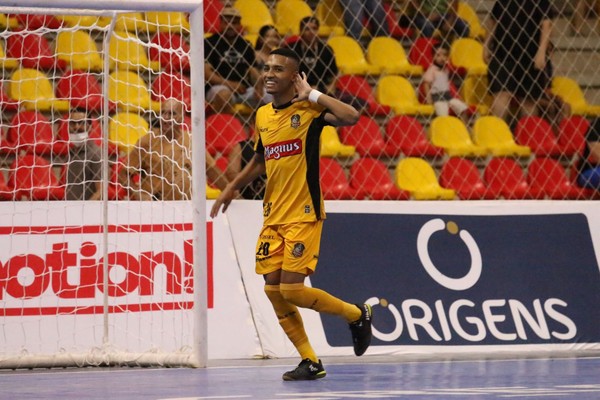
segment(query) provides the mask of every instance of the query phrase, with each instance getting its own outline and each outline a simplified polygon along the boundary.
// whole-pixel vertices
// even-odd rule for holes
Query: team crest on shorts
[[[296,258],[300,258],[302,256],[305,249],[305,245],[302,243],[296,243],[292,251],[292,256]]]
[[[291,116],[291,127],[295,129],[299,128],[300,126],[300,116],[299,114],[295,114]]]

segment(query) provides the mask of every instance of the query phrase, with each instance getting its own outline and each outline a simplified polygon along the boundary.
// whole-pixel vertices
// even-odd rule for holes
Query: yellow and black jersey
[[[275,225],[287,223],[319,220],[325,218],[325,213],[319,178],[320,135],[323,128],[327,124],[324,118],[324,108],[317,104],[303,101],[295,103],[288,103],[276,108],[270,103],[258,109],[256,116],[255,143],[255,152],[264,155],[266,166],[267,181],[263,207],[264,225]]]

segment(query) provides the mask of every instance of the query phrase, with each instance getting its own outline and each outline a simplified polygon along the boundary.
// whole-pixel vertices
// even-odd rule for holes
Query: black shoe
[[[363,304],[362,306],[358,305],[362,312],[360,319],[350,324],[349,325],[351,331],[355,355],[360,356],[364,354],[368,348],[371,342],[372,334],[371,326],[372,322],[372,310],[371,306],[367,304]]]
[[[299,365],[293,370],[284,373],[282,377],[284,381],[314,380],[326,377],[326,372],[323,367],[320,359],[318,363],[316,363],[307,358],[301,361]]]

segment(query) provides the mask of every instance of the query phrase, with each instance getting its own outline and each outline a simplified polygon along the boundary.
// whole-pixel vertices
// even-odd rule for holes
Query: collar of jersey
[[[274,110],[281,110],[286,108],[292,105],[293,104],[292,101],[287,102],[279,106],[272,105]]]

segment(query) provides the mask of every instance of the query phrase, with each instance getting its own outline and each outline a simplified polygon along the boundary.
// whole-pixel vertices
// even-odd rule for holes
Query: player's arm
[[[538,49],[534,59],[535,65],[537,69],[543,70],[546,65],[547,50],[550,41],[550,37],[552,29],[552,21],[549,19],[544,19],[541,24],[540,29],[540,40]]]
[[[211,209],[210,217],[213,218],[217,216],[222,205],[222,212],[225,212],[231,202],[236,196],[236,192],[244,187],[266,172],[265,160],[263,155],[256,153],[250,161],[238,175],[228,184],[215,201]]]
[[[353,125],[358,121],[360,114],[354,107],[326,94],[320,92],[314,89],[308,84],[306,75],[303,71],[294,81],[297,97],[292,101],[296,102],[306,100],[316,103],[326,108],[325,119],[330,125],[339,126]]]

